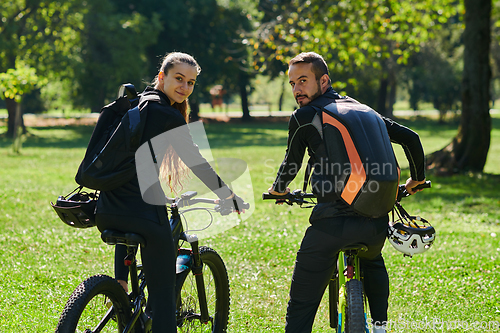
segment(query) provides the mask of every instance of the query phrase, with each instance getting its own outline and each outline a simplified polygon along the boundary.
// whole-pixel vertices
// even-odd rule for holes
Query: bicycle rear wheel
[[[82,282],[75,290],[70,297],[62,313],[57,327],[55,332],[58,333],[118,332],[122,331],[130,320],[131,316],[131,309],[127,294],[114,278],[104,275],[97,275],[89,278]]]
[[[365,329],[366,321],[364,312],[363,293],[363,286],[361,281],[353,279],[347,282],[345,286],[346,288],[346,329],[345,331],[348,333],[366,333]]]
[[[200,249],[200,254],[203,265],[203,273],[206,297],[210,319],[208,323],[202,323],[201,321],[199,301],[195,276],[192,274],[187,275],[182,284],[180,293],[177,297],[177,321],[178,331],[183,333],[192,332],[202,332],[221,333],[226,332],[229,314],[230,300],[230,294],[228,277],[226,268],[221,258],[216,251],[208,247],[202,246]]]

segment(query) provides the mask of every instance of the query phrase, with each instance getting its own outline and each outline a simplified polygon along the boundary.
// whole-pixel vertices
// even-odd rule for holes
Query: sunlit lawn
[[[73,178],[92,129],[88,127],[58,127],[54,128],[32,128],[20,156],[12,155],[9,140],[0,137],[0,259],[2,263],[0,270],[0,332],[53,332],[66,300],[79,282],[96,273],[112,274],[112,248],[101,242],[96,229],[76,230],[63,225],[48,204],[75,187]],[[422,255],[406,259],[387,244],[383,251],[391,280],[390,319],[398,323],[393,332],[464,332],[464,328],[446,329],[448,322],[457,321],[470,325],[474,322],[500,321],[500,211],[500,174],[500,120],[494,118],[494,129],[489,157],[484,175],[466,175],[443,178],[432,176],[433,188],[406,200],[405,206],[412,214],[419,214],[431,221],[439,232],[433,249]],[[214,157],[239,157],[249,164],[256,205],[252,216],[230,230],[203,243],[217,249],[225,261],[229,272],[232,299],[229,332],[283,332],[290,281],[296,252],[308,223],[309,210],[296,207],[284,207],[261,201],[260,196],[269,186],[284,155],[287,123],[209,123],[206,128]],[[417,130],[420,134],[427,154],[446,145],[456,132],[456,124],[442,125],[423,120],[404,120],[405,124]],[[330,332],[328,326],[327,299],[322,302],[314,327],[314,332]],[[401,149],[397,153],[402,166],[407,166]],[[495,331],[483,328],[468,331],[484,332]],[[300,176],[292,187],[299,188]],[[421,330],[418,325],[428,324]]]

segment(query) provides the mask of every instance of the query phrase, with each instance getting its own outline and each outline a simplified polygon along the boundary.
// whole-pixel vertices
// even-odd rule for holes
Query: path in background
[[[411,116],[438,116],[439,112],[436,110],[420,110],[416,111],[412,110],[397,110],[393,112],[396,117]],[[221,118],[242,118],[242,111],[231,111],[229,112],[204,112],[199,114],[203,118],[210,118],[214,119]],[[289,117],[293,111],[250,111],[250,115],[253,117]],[[491,109],[490,112],[492,114],[500,114],[500,109]]]
[[[25,114],[24,119],[25,125],[29,127],[63,126],[68,125],[94,125],[96,122],[99,115],[98,113],[89,113],[73,117],[69,117],[39,114]],[[231,111],[229,112],[203,112],[199,114],[201,118],[211,119],[224,122],[228,122],[234,119],[240,119],[243,115],[241,111]],[[291,115],[293,111],[256,111],[250,111],[251,117],[260,118],[271,117],[276,119],[273,120],[286,120]],[[439,113],[437,110],[422,110],[418,111],[408,110],[398,110],[393,112],[396,117],[415,116],[437,117]],[[0,115],[0,126],[5,126],[7,119],[7,115]],[[500,114],[500,109],[491,109],[489,114]]]

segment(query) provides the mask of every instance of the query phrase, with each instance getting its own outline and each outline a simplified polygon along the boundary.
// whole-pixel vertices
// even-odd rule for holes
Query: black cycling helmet
[[[95,226],[95,211],[97,199],[97,193],[92,193],[82,192],[82,187],[79,187],[66,196],[59,196],[55,204],[51,203],[51,205],[64,223],[75,228],[86,228]],[[74,192],[78,190],[75,194]]]

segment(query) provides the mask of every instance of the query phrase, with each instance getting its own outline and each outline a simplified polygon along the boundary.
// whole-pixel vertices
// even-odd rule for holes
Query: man
[[[364,272],[364,286],[369,302],[374,332],[385,332],[389,292],[389,279],[381,253],[387,235],[388,215],[378,218],[368,218],[358,214],[333,191],[327,192],[323,190],[333,186],[325,186],[325,182],[332,182],[321,166],[320,161],[325,158],[325,150],[322,137],[322,126],[320,117],[312,104],[319,101],[331,103],[344,98],[333,90],[326,63],[320,55],[312,52],[298,54],[290,61],[288,75],[294,96],[300,108],[292,114],[289,123],[288,145],[285,157],[280,167],[275,181],[269,190],[270,194],[283,195],[289,192],[288,184],[294,179],[300,168],[306,149],[311,157],[312,172],[311,183],[318,202],[310,217],[311,226],[307,229],[298,252],[290,290],[290,300],[288,304],[285,332],[311,332],[315,315],[323,294],[335,269],[338,252],[343,247],[356,243],[365,243],[369,250],[359,255],[362,268]],[[413,187],[425,181],[424,154],[418,135],[411,130],[396,123],[389,119],[383,118],[391,141],[402,145],[410,164],[411,178],[407,180],[406,187],[410,194],[415,194]]]

